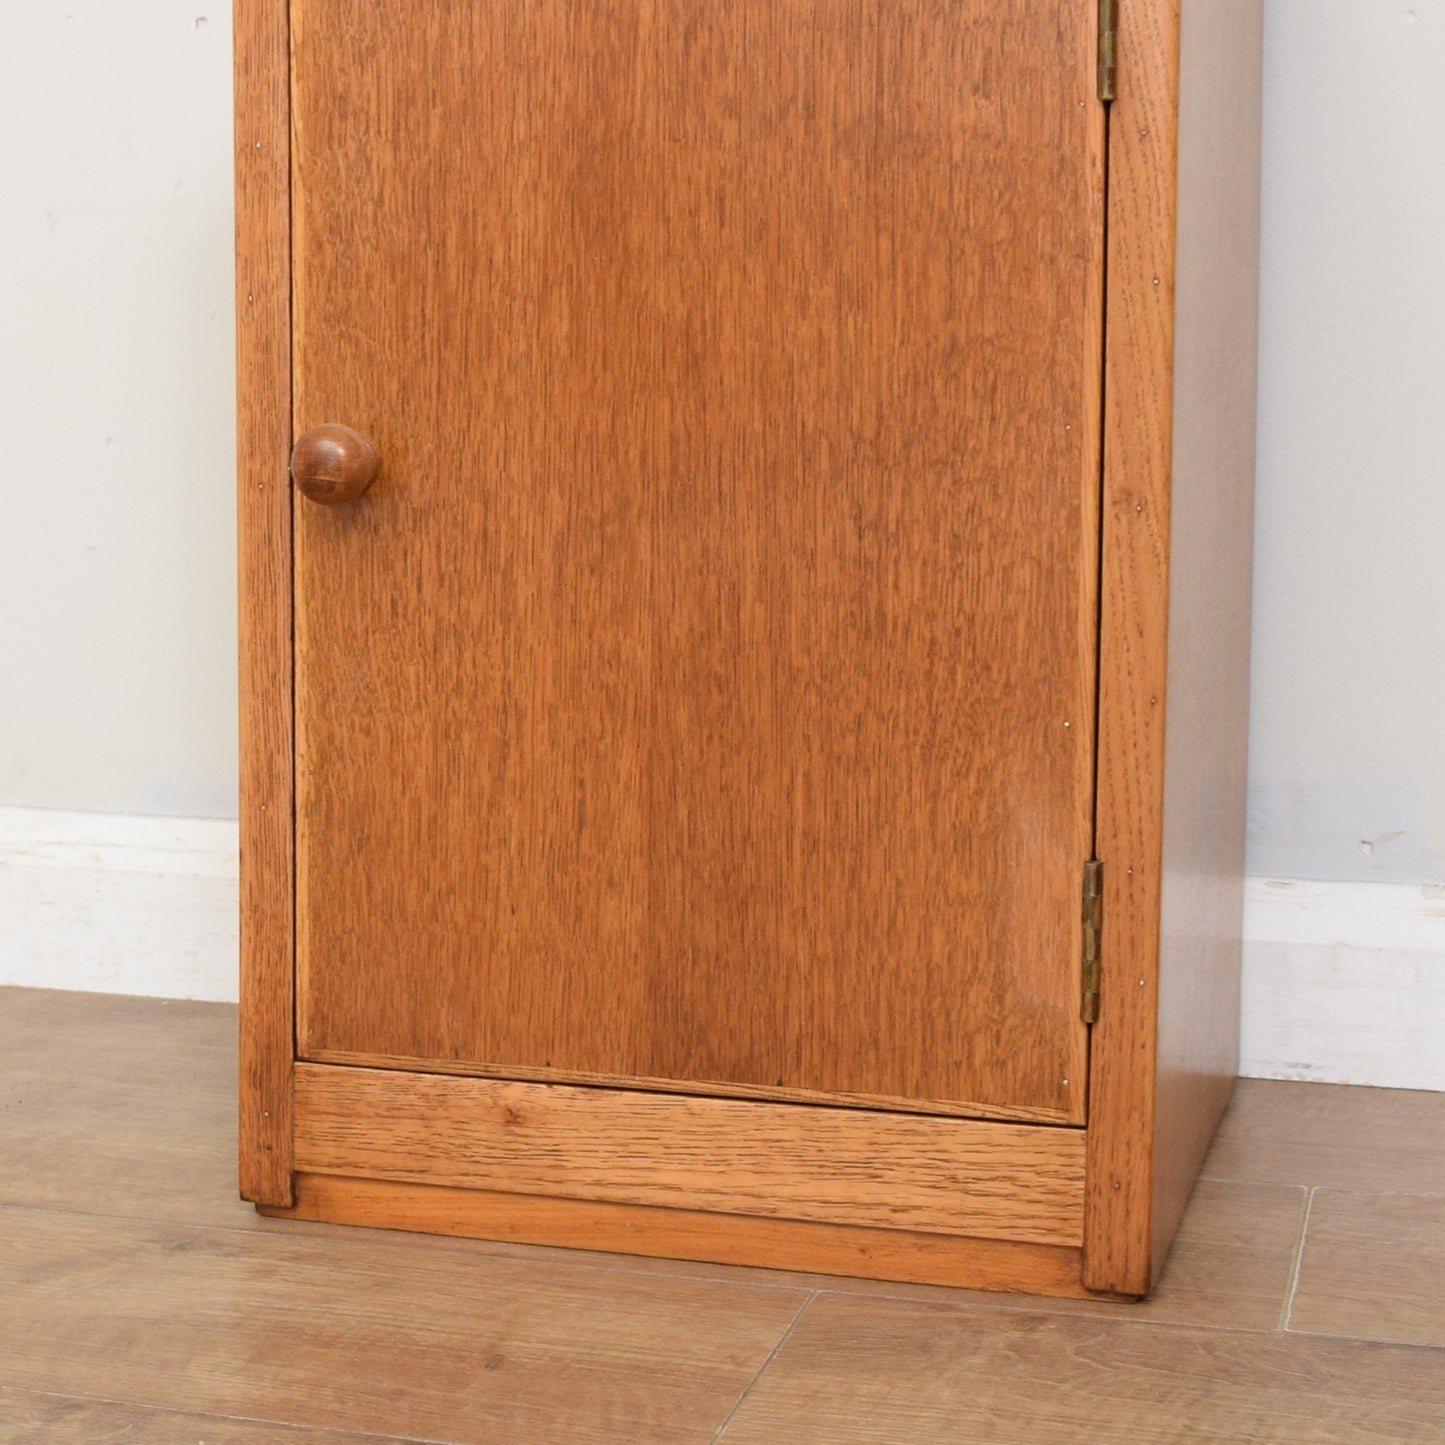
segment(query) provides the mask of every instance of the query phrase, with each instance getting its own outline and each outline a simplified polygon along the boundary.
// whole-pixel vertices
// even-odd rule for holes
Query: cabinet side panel
[[[290,444],[288,19],[286,0],[238,0],[235,10],[238,416],[238,522],[240,614],[240,781],[241,907],[239,1183],[243,1198],[283,1207],[292,1201],[293,895],[291,517],[286,462]]]
[[[1131,0],[1119,10],[1117,97],[1110,115],[1098,785],[1096,853],[1105,866],[1100,1015],[1092,1031],[1084,1244],[1085,1287],[1141,1295],[1150,1286],[1151,1178],[1154,1125],[1168,584],[1175,208],[1174,188],[1179,42],[1179,0]]]
[[[1213,0],[1184,6],[1181,38],[1173,446],[1163,864],[1154,1167],[1153,1252],[1157,1273],[1237,1073],[1244,854],[1255,429],[1262,7],[1258,0]]]

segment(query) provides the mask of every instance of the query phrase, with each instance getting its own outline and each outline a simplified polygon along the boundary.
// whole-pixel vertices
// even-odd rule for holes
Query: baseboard
[[[0,808],[0,984],[225,1001],[237,998],[237,831],[235,822]],[[1241,1072],[1250,1077],[1299,1079],[1445,1091],[1445,887],[1250,878],[1246,890]]]
[[[237,998],[237,826],[234,821],[69,812],[0,807],[0,984],[230,1002]]]
[[[1445,886],[1250,878],[1246,890],[1241,1072],[1249,1076],[1445,1091]]]

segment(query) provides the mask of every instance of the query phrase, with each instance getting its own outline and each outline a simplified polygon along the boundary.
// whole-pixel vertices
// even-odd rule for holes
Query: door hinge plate
[[[1102,920],[1102,864],[1097,860],[1089,860],[1084,866],[1082,928],[1082,977],[1081,1018],[1087,1024],[1092,1024],[1098,1020],[1100,988],[1100,951]]]
[[[1098,98],[1105,103],[1115,100],[1117,68],[1118,0],[1099,0],[1098,13]]]

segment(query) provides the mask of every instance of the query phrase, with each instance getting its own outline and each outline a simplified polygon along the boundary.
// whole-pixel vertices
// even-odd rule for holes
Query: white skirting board
[[[1445,1091],[1445,886],[1249,878],[1246,889],[1241,1072],[1248,1077],[1295,1079]]]
[[[237,998],[238,920],[238,847],[235,821],[0,808],[0,984],[231,1002]]]
[[[232,1001],[237,997],[237,834],[235,821],[148,817],[0,808],[0,983],[153,996]],[[1445,1090],[1445,887],[1250,878],[1246,895],[1241,1072],[1249,1076]]]

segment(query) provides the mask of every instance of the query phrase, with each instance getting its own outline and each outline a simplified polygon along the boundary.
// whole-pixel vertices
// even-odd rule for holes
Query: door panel
[[[1093,95],[1094,7],[1074,0],[498,0],[378,5],[362,0],[293,0],[295,427],[340,420],[370,435],[383,459],[372,491],[344,508],[296,502],[298,1045],[308,1059],[363,1056],[919,1100],[1081,1121],[1087,1033],[1078,1020],[1079,887],[1092,829],[1103,120]]]

